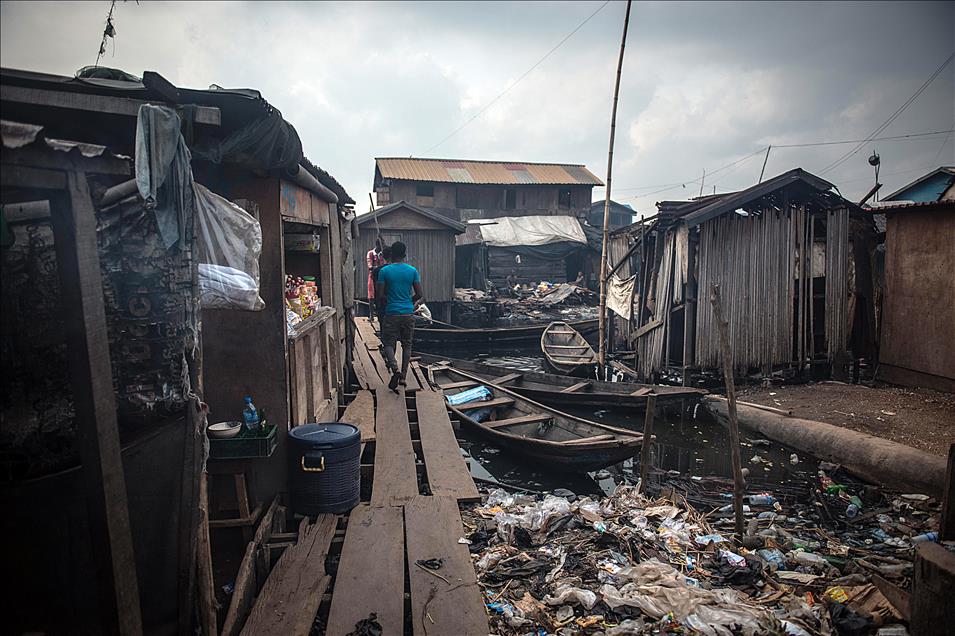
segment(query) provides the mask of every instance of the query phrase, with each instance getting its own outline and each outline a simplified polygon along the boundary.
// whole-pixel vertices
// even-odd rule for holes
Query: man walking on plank
[[[392,376],[388,386],[391,390],[396,391],[399,385],[406,386],[405,378],[411,359],[414,324],[414,312],[424,300],[419,273],[414,267],[404,262],[407,250],[404,243],[397,241],[391,247],[390,264],[382,267],[378,274],[375,297],[378,303],[381,317],[381,334],[385,361]],[[402,343],[402,358],[400,371],[395,358],[396,341]]]

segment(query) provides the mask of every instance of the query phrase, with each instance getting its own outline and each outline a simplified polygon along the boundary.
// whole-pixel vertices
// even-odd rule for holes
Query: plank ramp
[[[374,397],[371,391],[365,390],[360,390],[353,401],[349,404],[341,417],[339,421],[352,424],[359,428],[361,435],[361,443],[364,444],[376,440],[375,427],[375,414]]]
[[[429,497],[419,496],[404,506],[406,544],[411,592],[411,620],[415,636],[434,636],[440,634],[466,636],[487,636],[489,628],[483,600],[467,546],[457,542],[464,534],[456,499],[449,497],[433,496]],[[417,565],[418,560],[442,559],[442,566],[433,573]]]
[[[404,391],[395,393],[385,388],[377,391],[376,438],[375,463],[371,502],[373,506],[394,505],[409,500],[418,494],[417,477],[415,459],[411,438]]]
[[[439,393],[428,390],[418,392],[415,397],[421,446],[431,492],[435,496],[445,495],[453,497],[460,501],[480,501],[481,497],[463,459],[452,427],[443,396]]]
[[[259,596],[241,633],[245,635],[268,635],[305,634],[309,632],[323,595],[331,579],[325,569],[325,563],[337,523],[337,515],[319,515],[314,524],[308,524],[307,519],[303,519],[299,542],[286,550],[267,579]]]
[[[401,507],[373,507],[363,504],[352,510],[349,519],[334,588],[326,633],[330,635],[342,635],[352,633],[357,623],[375,612],[383,634],[402,634],[404,630],[405,549],[403,512]]]

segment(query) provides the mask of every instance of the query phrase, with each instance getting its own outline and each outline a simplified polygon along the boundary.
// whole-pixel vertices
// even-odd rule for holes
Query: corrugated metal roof
[[[602,186],[603,182],[582,165],[502,162],[408,158],[376,158],[376,164],[381,178],[418,181],[506,185],[511,184],[576,185]]]

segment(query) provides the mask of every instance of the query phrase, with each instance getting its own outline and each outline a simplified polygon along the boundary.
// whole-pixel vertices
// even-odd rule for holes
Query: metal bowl
[[[209,437],[221,439],[236,437],[242,430],[242,422],[236,421],[227,421],[209,425],[207,429]]]

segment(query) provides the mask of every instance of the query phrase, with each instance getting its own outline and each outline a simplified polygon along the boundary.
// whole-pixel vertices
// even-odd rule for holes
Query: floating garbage
[[[784,634],[818,636],[837,634],[851,624],[862,624],[870,635],[881,626],[890,635],[906,633],[896,611],[870,583],[874,573],[904,583],[912,573],[913,544],[937,540],[938,504],[928,497],[891,495],[861,485],[836,467],[819,473],[818,483],[796,498],[779,485],[777,490],[756,487],[745,496],[752,506],[772,506],[772,510],[752,511],[746,505],[747,535],[742,541],[734,532],[732,505],[724,505],[732,481],[720,481],[722,490],[710,494],[711,507],[696,508],[687,501],[691,493],[712,486],[714,480],[659,473],[669,484],[686,483],[686,498],[671,486],[665,494],[650,497],[627,485],[618,486],[611,496],[599,498],[555,490],[553,494],[531,496],[492,490],[481,504],[462,512],[475,570],[489,610],[492,633],[504,636],[535,634],[573,635],[687,634],[726,635]],[[859,509],[851,520],[843,513],[851,505]]]

